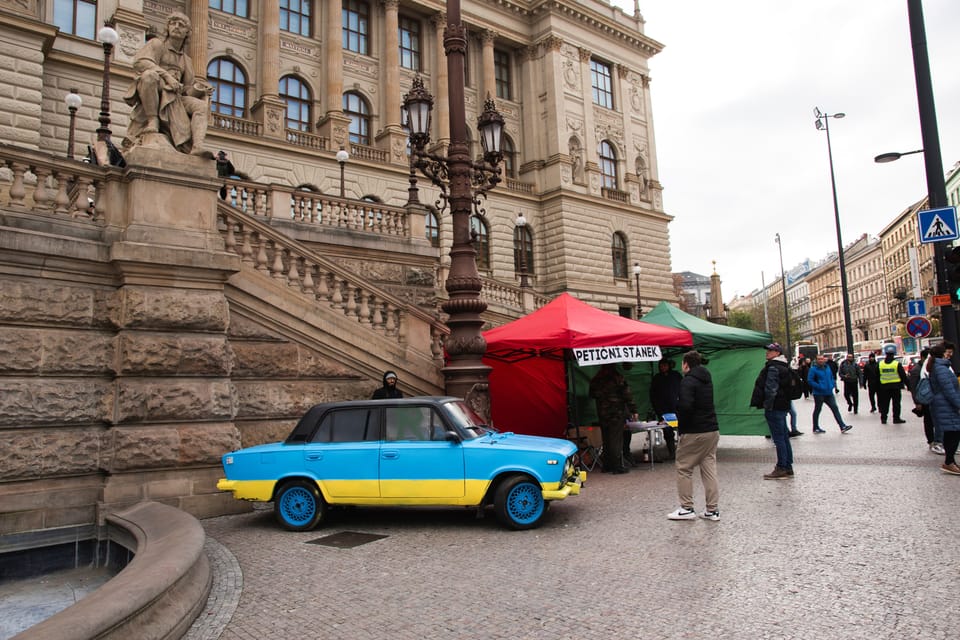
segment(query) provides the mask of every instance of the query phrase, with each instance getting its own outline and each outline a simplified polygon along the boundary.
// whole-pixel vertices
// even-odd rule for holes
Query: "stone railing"
[[[521,193],[532,194],[535,186],[531,183],[524,182],[511,178],[505,178],[504,182],[509,190]]]
[[[386,163],[389,161],[389,156],[388,151],[368,146],[350,143],[350,153],[353,158],[361,160],[365,160]]]
[[[262,132],[262,125],[258,122],[217,113],[211,113],[209,123],[214,128],[253,137],[259,137]]]
[[[493,303],[508,308],[523,311],[524,307],[523,301],[524,289],[518,286],[509,285],[497,280],[487,277],[482,277],[482,285],[481,298],[489,303]],[[538,309],[550,301],[549,297],[533,292],[534,309]]]
[[[287,141],[292,144],[303,147],[315,150],[324,151],[328,151],[328,138],[305,132],[292,129],[285,129]]]
[[[103,224],[105,220],[99,197],[109,169],[79,161],[56,157],[45,153],[29,151],[5,145],[0,146],[0,184],[5,192],[5,203],[13,210],[24,210],[99,224]]]
[[[283,219],[315,225],[390,236],[410,237],[407,210],[378,203],[341,198],[279,185],[266,184],[228,179],[226,203],[255,217]]]
[[[405,345],[410,322],[424,323],[430,326],[430,355],[436,360],[442,355],[442,341],[448,330],[439,319],[432,317],[421,309],[371,285],[348,269],[317,255],[299,243],[264,222],[222,203],[218,208],[219,229],[224,239],[226,249],[240,256],[242,263],[285,284],[295,292],[338,311],[371,330]]]
[[[606,188],[602,188],[602,194],[604,198],[624,203],[629,203],[629,192]]]

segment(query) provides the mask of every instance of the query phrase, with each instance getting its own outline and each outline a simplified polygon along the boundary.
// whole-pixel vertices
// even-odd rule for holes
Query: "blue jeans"
[[[819,429],[819,418],[822,406],[825,404],[831,409],[839,427],[842,429],[845,425],[836,402],[834,395],[814,395],[815,405],[812,417],[814,429]]]
[[[791,400],[788,411],[790,416],[790,431],[797,431],[797,412],[794,406]]]
[[[793,459],[792,448],[790,443],[789,432],[786,421],[787,411],[783,410],[764,410],[764,416],[767,422],[776,451],[777,455],[777,466],[783,469],[792,470]]]

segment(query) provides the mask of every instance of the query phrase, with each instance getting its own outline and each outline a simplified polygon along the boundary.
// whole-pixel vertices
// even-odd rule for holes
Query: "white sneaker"
[[[681,506],[675,511],[667,515],[668,519],[675,520],[689,520],[696,519],[697,515],[695,510],[686,508]]]
[[[700,517],[708,520],[715,521],[719,521],[720,517],[720,513],[718,509],[711,511],[705,511],[700,514]]]
[[[944,455],[945,451],[942,444],[937,442],[935,442],[930,444],[930,452],[937,455]]]

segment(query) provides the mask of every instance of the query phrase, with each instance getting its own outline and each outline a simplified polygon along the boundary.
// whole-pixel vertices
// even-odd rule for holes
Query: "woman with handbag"
[[[936,426],[943,432],[944,462],[940,467],[943,472],[954,475],[960,475],[960,466],[956,464],[955,456],[960,440],[960,385],[956,376],[953,372],[950,361],[945,357],[945,348],[942,343],[930,348],[930,355],[926,366],[933,393],[933,398],[928,407]]]

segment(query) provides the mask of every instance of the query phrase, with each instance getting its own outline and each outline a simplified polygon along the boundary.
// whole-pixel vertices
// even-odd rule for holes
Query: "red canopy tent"
[[[566,350],[620,346],[693,346],[693,337],[689,331],[645,323],[598,310],[565,292],[540,309],[515,321],[485,332],[487,351],[483,362],[492,368],[489,377],[493,426],[501,430],[527,434],[564,437],[568,420],[565,357]]]

